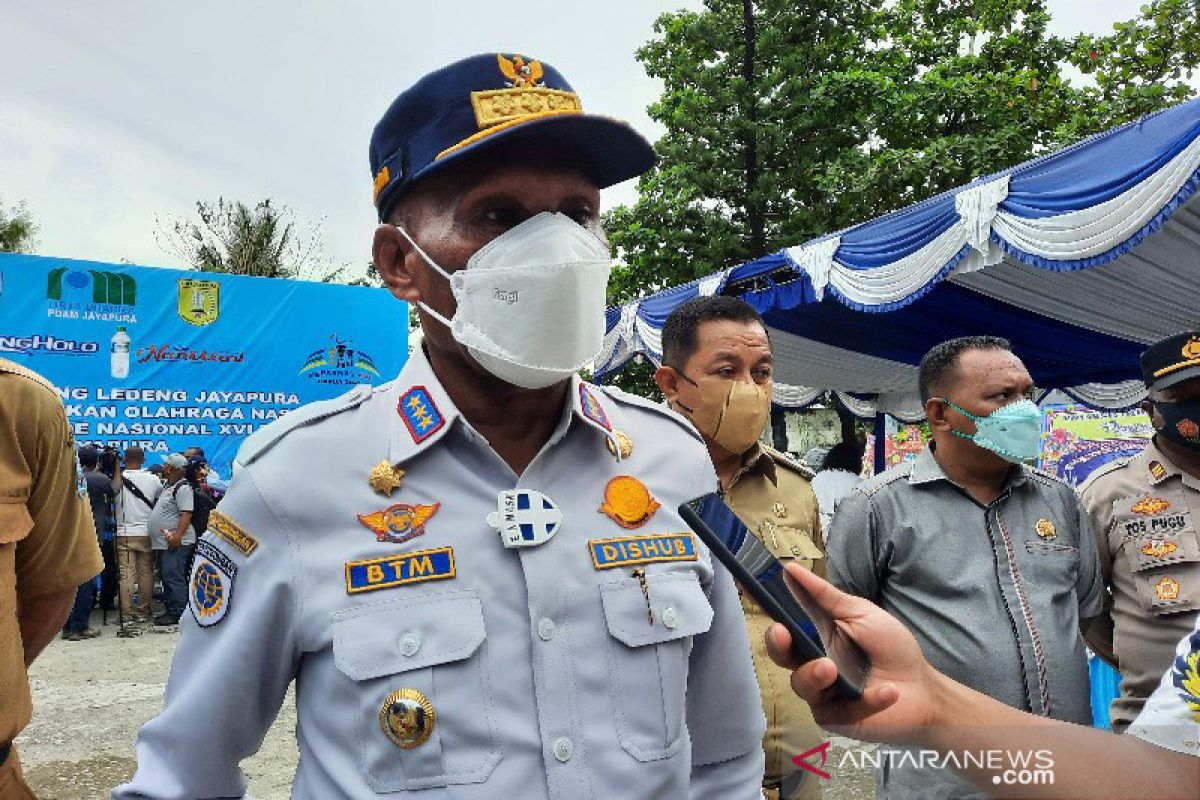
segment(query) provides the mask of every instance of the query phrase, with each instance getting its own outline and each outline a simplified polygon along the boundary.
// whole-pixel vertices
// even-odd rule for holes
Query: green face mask
[[[1026,399],[1006,405],[986,416],[980,417],[972,414],[946,398],[939,398],[949,406],[975,422],[977,431],[973,436],[953,429],[952,433],[996,454],[1007,461],[1014,463],[1031,462],[1037,459],[1041,450],[1041,414],[1036,404],[1031,400]]]

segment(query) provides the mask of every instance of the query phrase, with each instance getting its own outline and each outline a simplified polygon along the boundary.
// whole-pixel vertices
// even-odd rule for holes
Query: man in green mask
[[[663,362],[654,379],[673,409],[689,418],[704,438],[728,505],[776,557],[785,562],[795,561],[825,575],[818,506],[810,482],[812,471],[758,441],[770,418],[772,382],[772,352],[765,325],[757,311],[743,300],[722,296],[701,296],[678,306],[665,322],[662,335]],[[813,800],[820,797],[819,778],[794,764],[791,759],[821,744],[825,737],[814,721],[808,705],[791,693],[786,674],[771,664],[765,650],[765,633],[772,621],[752,599],[742,594],[742,609],[746,619],[752,656],[768,724],[764,745],[766,763],[763,786],[767,800]]]
[[[1015,708],[1086,725],[1091,723],[1088,671],[1079,623],[1100,613],[1103,589],[1095,543],[1083,508],[1070,486],[1027,465],[1040,453],[1040,416],[1031,398],[1033,379],[1005,339],[981,336],[956,339],[935,346],[923,357],[919,370],[919,388],[934,440],[917,458],[860,484],[840,503],[828,536],[828,577],[840,589],[870,599],[901,620],[914,634],[930,664],[956,680]],[[901,750],[886,750],[876,781],[880,798],[980,797],[977,791],[948,771],[922,766]]]
[[[1103,613],[1089,624],[1084,634],[1093,650],[1121,672],[1120,696],[1113,701],[1110,711],[1113,728],[1120,733],[1134,720],[1174,659],[1177,642],[1191,631],[1200,605],[1200,537],[1193,512],[1200,515],[1200,329],[1172,335],[1148,347],[1140,361],[1149,396],[1141,407],[1149,415],[1156,434],[1139,455],[1108,464],[1092,474],[1080,489],[1096,537],[1104,576],[1110,590]]]

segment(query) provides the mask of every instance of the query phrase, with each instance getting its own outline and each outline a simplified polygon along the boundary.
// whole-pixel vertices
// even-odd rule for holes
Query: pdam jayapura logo
[[[57,267],[47,272],[47,316],[51,318],[113,322],[136,323],[136,304],[137,284],[134,277],[118,272]]]
[[[344,340],[335,335],[330,336],[330,344],[308,354],[300,371],[301,374],[319,383],[339,385],[369,383],[380,376],[378,369],[370,355],[360,349],[353,347],[351,340]]]

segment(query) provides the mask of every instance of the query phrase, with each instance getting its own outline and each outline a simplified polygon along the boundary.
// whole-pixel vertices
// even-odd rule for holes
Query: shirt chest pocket
[[[1152,516],[1118,516],[1114,524],[1123,535],[1121,546],[1142,602],[1153,614],[1166,614],[1200,609],[1200,541],[1188,510]]]
[[[454,591],[356,607],[332,615],[334,661],[339,671],[356,684],[356,734],[364,772],[371,787],[378,793],[485,782],[503,755],[496,731],[494,704],[486,666],[486,636],[481,602],[475,591]]]
[[[609,634],[608,647],[609,681],[619,740],[623,749],[640,762],[671,758],[682,747],[689,660],[693,636],[709,630],[714,612],[695,573],[648,573],[644,594],[640,581],[627,575],[600,585],[602,601]]]

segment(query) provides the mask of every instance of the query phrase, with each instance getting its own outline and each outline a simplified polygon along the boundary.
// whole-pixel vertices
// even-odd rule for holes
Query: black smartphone
[[[834,622],[833,618],[797,583],[786,583],[783,565],[748,529],[717,493],[711,493],[682,504],[678,510],[683,519],[726,567],[738,582],[773,619],[783,624],[791,634],[793,652],[804,662],[827,656],[834,660],[839,675],[833,685],[838,693],[850,700],[860,699],[871,666],[865,654]]]

